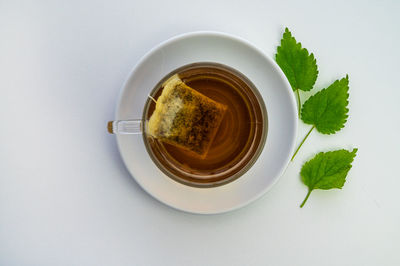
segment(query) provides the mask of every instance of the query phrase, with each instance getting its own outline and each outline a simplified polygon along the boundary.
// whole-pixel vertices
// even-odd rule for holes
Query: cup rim
[[[208,188],[222,186],[234,181],[244,175],[255,163],[259,157],[265,146],[268,133],[268,112],[263,97],[251,80],[235,68],[220,63],[212,62],[195,62],[181,66],[171,71],[160,80],[149,93],[149,95],[154,96],[155,92],[157,92],[164,81],[181,70],[195,66],[204,67],[208,65],[212,67],[221,68],[225,71],[233,72],[235,76],[240,78],[244,82],[246,83],[257,101],[261,112],[261,118],[263,121],[263,125],[259,143],[257,145],[249,160],[236,171],[225,178],[220,180],[207,182],[198,182],[186,180],[183,178],[178,177],[166,169],[154,153],[148,142],[145,129],[143,130],[142,137],[146,150],[154,163],[162,172],[174,180],[185,185],[200,188]],[[147,99],[142,112],[142,120],[145,123],[144,128],[146,128],[148,111],[151,103],[151,99]],[[236,164],[239,164],[253,150],[249,149],[241,160]],[[215,175],[215,179],[218,175],[222,175],[232,169],[230,169]],[[187,174],[195,178],[196,175]],[[211,175],[208,179],[212,179]],[[254,135],[255,138],[258,135]]]

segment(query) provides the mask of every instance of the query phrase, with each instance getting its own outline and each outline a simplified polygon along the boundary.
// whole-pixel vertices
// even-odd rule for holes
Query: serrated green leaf
[[[292,35],[288,28],[286,28],[281,41],[281,45],[277,48],[276,61],[286,76],[291,86],[294,91],[299,90],[308,91],[312,89],[314,85],[318,75],[318,71],[316,61],[313,54],[308,52],[306,48],[302,48],[301,43],[298,43]]]
[[[313,189],[321,189],[326,190],[336,188],[341,189],[345,183],[347,175],[352,166],[351,164],[353,161],[358,149],[354,149],[351,151],[343,150],[339,150],[328,152],[324,152],[318,153],[315,157],[304,164],[300,173],[302,181],[308,188],[308,192],[306,197],[300,207],[304,205]]]
[[[312,125],[321,133],[326,134],[331,134],[335,133],[344,127],[348,117],[347,113],[349,111],[347,107],[349,94],[348,95],[349,85],[348,87],[349,82],[348,75],[345,79],[337,80],[327,88],[320,91],[308,99],[303,105],[301,113],[301,118],[304,123]]]

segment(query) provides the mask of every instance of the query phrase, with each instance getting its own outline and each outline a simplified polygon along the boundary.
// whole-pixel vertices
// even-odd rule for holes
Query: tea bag
[[[167,80],[163,85],[163,89],[162,93],[157,100],[155,109],[148,122],[147,133],[151,136],[161,141],[184,149],[201,158],[205,157],[216,134],[227,108],[226,106],[213,100],[189,87],[176,74]]]

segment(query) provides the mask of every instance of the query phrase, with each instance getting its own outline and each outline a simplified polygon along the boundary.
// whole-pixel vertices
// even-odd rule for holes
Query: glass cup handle
[[[108,132],[112,134],[141,134],[143,131],[143,121],[140,119],[135,119],[131,120],[121,120],[109,121],[107,125]]]

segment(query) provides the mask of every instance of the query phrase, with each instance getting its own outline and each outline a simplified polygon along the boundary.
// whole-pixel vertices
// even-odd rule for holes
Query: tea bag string
[[[157,100],[153,97],[150,95],[148,95],[148,98],[152,100],[155,104],[157,104]],[[171,116],[175,116],[175,114],[170,114],[172,115],[168,115]]]
[[[153,96],[152,98],[152,96],[148,94],[148,98],[152,100],[156,105],[157,103],[157,102],[154,98]],[[151,139],[153,141],[156,139],[151,135],[147,134],[147,131],[146,134],[150,140]],[[147,118],[146,121],[147,123]]]
[[[155,103],[157,103],[157,101],[150,95],[148,95],[148,99],[149,98]]]

